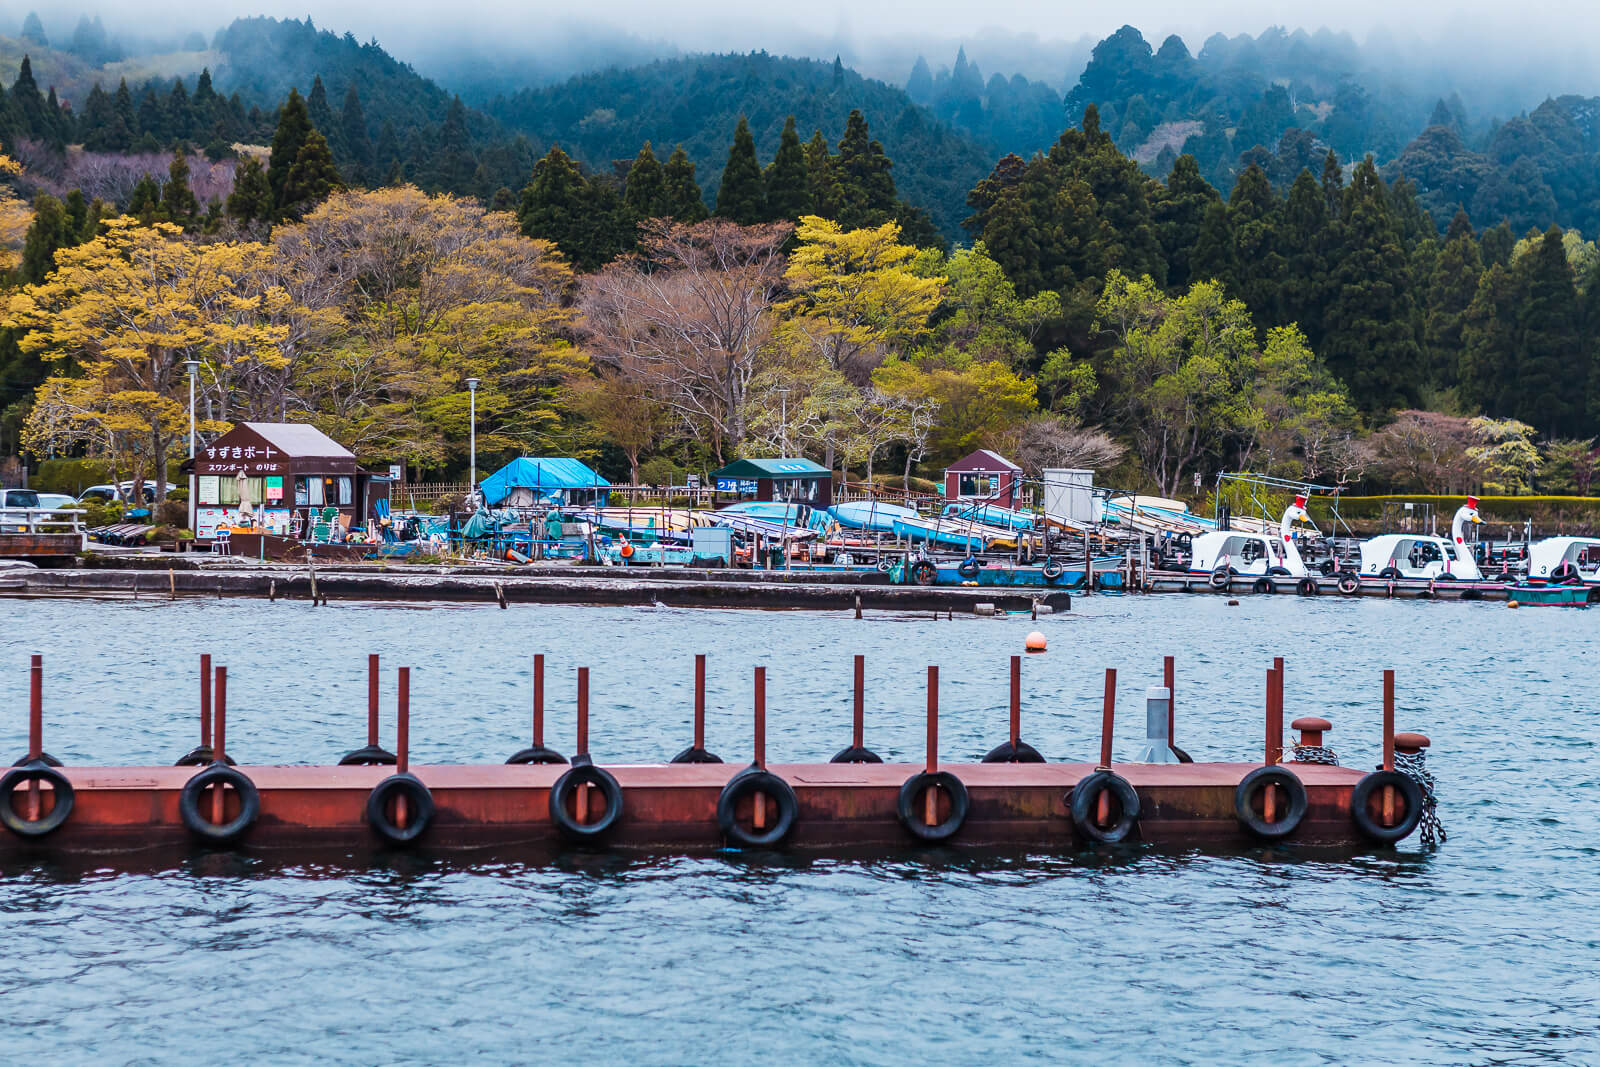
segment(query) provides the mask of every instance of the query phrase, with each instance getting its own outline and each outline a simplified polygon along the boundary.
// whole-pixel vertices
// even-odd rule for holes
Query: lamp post
[[[476,493],[476,440],[475,417],[475,398],[480,379],[473,377],[465,380],[469,390],[470,426],[469,463],[469,484],[470,492]]]
[[[188,360],[183,363],[188,373],[189,385],[189,439],[188,458],[194,459],[196,455],[196,415],[195,411],[196,393],[196,387],[200,365],[197,360]]]
[[[787,395],[790,389],[786,387],[778,387],[776,391],[780,398],[780,422],[781,448],[783,456],[788,456],[787,431]]]
[[[200,365],[197,360],[186,360],[184,365],[188,373],[189,385],[189,428],[188,457],[190,461],[188,504],[188,529],[193,532],[196,528],[197,510],[197,478],[193,469],[196,456],[196,387]],[[163,483],[163,495],[166,487]]]

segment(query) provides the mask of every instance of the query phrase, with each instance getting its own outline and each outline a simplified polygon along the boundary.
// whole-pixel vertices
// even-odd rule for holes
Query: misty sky
[[[1179,32],[1195,51],[1212,32],[1256,33],[1268,26],[1345,29],[1361,40],[1376,27],[1435,40],[1441,37],[1482,40],[1510,33],[1522,39],[1559,25],[1564,43],[1600,28],[1600,11],[1591,2],[1568,5],[1507,4],[1502,0],[1428,0],[1403,6],[1390,0],[1341,0],[1337,4],[1276,0],[1126,0],[1116,5],[1080,0],[1041,3],[1024,0],[888,0],[814,0],[765,16],[755,5],[727,0],[617,0],[593,6],[535,0],[390,0],[224,0],[198,5],[189,0],[141,0],[120,12],[117,5],[81,0],[82,9],[100,11],[109,26],[132,20],[151,30],[156,19],[210,33],[237,15],[312,16],[320,26],[386,42],[419,41],[480,29],[493,36],[512,29],[536,39],[540,28],[554,20],[590,19],[687,48],[764,48],[781,52],[784,31],[799,29],[808,36],[877,37],[907,32],[948,39],[995,28],[1053,38],[1101,37],[1129,22],[1157,40],[1169,32]],[[38,9],[48,22],[62,20],[64,9],[81,4],[5,0],[5,9]],[[450,22],[440,25],[440,12],[448,12]]]

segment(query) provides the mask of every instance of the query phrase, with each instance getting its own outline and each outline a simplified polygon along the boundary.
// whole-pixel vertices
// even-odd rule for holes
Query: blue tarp
[[[479,485],[488,506],[500,505],[516,489],[525,488],[542,497],[564,490],[601,489],[609,487],[610,483],[587,465],[576,459],[561,457],[519,457],[483,480]]]

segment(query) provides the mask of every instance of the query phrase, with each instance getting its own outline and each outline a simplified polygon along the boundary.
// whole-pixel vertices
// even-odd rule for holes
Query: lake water
[[[24,751],[28,652],[46,654],[45,748],[69,763],[167,763],[196,742],[197,653],[229,666],[229,751],[243,762],[326,762],[364,741],[365,653],[384,654],[385,742],[392,738],[394,666],[413,666],[413,762],[499,761],[528,741],[532,654],[548,656],[548,744],[571,751],[575,667],[593,668],[591,746],[598,762],[658,761],[688,744],[694,652],[710,654],[708,746],[728,760],[749,759],[751,667],[769,667],[768,756],[775,761],[822,760],[849,740],[851,654],[867,654],[867,742],[888,759],[921,760],[925,666],[941,666],[941,751],[947,760],[972,759],[1005,737],[1007,660],[1036,626],[1050,637],[1050,652],[1025,660],[1023,736],[1051,758],[1093,759],[1104,667],[1119,669],[1118,757],[1130,758],[1142,742],[1144,687],[1159,683],[1162,654],[1177,655],[1177,742],[1199,759],[1259,759],[1265,670],[1278,654],[1288,665],[1286,715],[1327,714],[1345,764],[1370,767],[1380,756],[1381,668],[1399,670],[1398,726],[1428,732],[1448,844],[1355,854],[1125,850],[991,855],[959,850],[817,857],[558,855],[446,861],[402,856],[380,863],[199,854],[139,866],[96,861],[0,867],[0,1045],[8,1062],[534,1062],[585,1057],[604,1062],[1051,1062],[1600,1063],[1600,916],[1600,751],[1594,705],[1600,612],[1374,600],[1154,596],[1085,598],[1058,618],[965,619],[528,606],[431,608],[230,601],[0,601],[0,754]]]

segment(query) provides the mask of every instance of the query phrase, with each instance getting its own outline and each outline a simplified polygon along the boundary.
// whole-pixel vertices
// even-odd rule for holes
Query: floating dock
[[[754,670],[754,752],[726,764],[707,750],[704,731],[705,657],[696,657],[693,743],[665,765],[605,764],[589,752],[589,669],[578,668],[576,755],[569,761],[544,744],[544,657],[535,656],[532,742],[501,765],[409,765],[409,668],[398,671],[396,752],[379,746],[378,657],[368,657],[367,743],[328,766],[235,766],[227,753],[227,672],[202,656],[199,745],[172,766],[61,767],[49,759],[43,743],[41,658],[33,657],[28,752],[0,781],[0,862],[51,852],[118,853],[165,847],[475,849],[529,846],[695,851],[723,848],[825,850],[916,845],[1066,849],[1131,841],[1186,846],[1278,842],[1361,847],[1403,840],[1433,811],[1432,780],[1421,767],[1428,738],[1393,731],[1394,677],[1384,672],[1384,763],[1376,773],[1342,767],[1321,741],[1332,725],[1320,717],[1296,719],[1295,760],[1283,761],[1283,661],[1267,672],[1262,761],[1194,763],[1173,746],[1172,660],[1146,706],[1148,742],[1137,763],[1113,762],[1112,745],[1116,673],[1107,670],[1099,760],[1049,763],[1021,738],[1021,657],[1012,658],[1009,735],[979,763],[952,763],[939,758],[938,668],[928,667],[927,758],[918,765],[883,763],[866,747],[862,657],[857,656],[852,740],[828,764],[767,763],[765,668]]]

